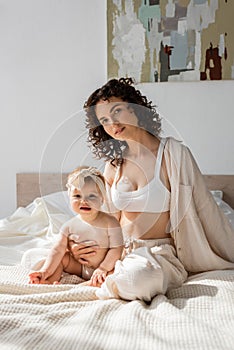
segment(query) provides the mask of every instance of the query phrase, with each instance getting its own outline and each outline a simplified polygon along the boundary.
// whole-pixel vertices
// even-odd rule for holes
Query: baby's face
[[[103,199],[99,189],[94,181],[90,180],[85,182],[81,189],[75,188],[70,189],[69,198],[70,196],[70,203],[73,210],[73,211],[77,213],[77,214],[86,215],[94,214],[100,210],[101,206],[103,203]]]

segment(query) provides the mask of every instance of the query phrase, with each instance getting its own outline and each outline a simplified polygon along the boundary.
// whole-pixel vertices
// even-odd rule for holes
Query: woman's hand
[[[90,258],[96,255],[97,251],[99,248],[99,246],[96,241],[85,241],[81,243],[73,242],[75,241],[70,240],[69,243],[69,249],[72,254],[77,261],[83,265],[88,265],[89,263],[89,258]]]

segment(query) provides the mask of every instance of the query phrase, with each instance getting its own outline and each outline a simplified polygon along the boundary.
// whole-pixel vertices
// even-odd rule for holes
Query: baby
[[[29,283],[36,284],[49,284],[58,283],[61,278],[63,271],[68,273],[77,275],[88,281],[86,284],[95,286],[100,285],[104,282],[107,275],[113,272],[116,261],[121,258],[123,247],[123,241],[122,232],[118,220],[113,216],[101,211],[101,207],[106,197],[105,190],[105,180],[101,173],[94,167],[79,167],[69,174],[67,183],[68,193],[72,210],[78,215],[68,221],[61,227],[58,240],[52,248],[46,259],[42,263],[38,271],[33,272],[29,274]],[[87,264],[83,264],[76,260],[68,249],[69,245],[69,240],[79,243],[89,241],[96,241],[99,248],[94,256],[90,257]]]

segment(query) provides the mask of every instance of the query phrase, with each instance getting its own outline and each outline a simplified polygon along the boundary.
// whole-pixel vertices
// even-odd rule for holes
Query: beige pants
[[[115,266],[115,272],[111,275],[108,276],[96,294],[99,299],[118,298],[129,300],[134,300],[138,299],[146,301],[150,301],[155,296],[159,294],[165,294],[169,289],[179,287],[187,279],[187,273],[181,263],[176,256],[176,254],[172,239],[166,238],[168,239],[140,240],[134,240],[129,248],[130,252],[126,255],[122,261],[118,260]]]

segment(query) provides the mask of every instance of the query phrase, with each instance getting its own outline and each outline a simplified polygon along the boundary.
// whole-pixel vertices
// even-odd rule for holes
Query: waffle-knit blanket
[[[72,277],[65,278],[61,285],[28,285],[27,280],[28,271],[21,266],[0,266],[0,350],[6,350],[48,350],[52,349],[109,350],[145,350],[157,349],[164,350],[186,350],[190,349],[215,350],[233,350],[234,338],[234,271],[216,271],[200,274],[190,278],[182,287],[169,291],[167,296],[159,295],[152,300],[151,304],[147,304],[141,301],[126,301],[113,299],[105,300],[96,300],[95,293],[96,288],[82,286],[73,283],[80,282]]]

